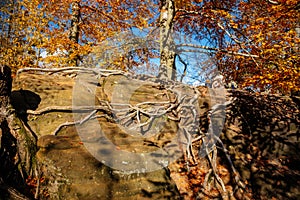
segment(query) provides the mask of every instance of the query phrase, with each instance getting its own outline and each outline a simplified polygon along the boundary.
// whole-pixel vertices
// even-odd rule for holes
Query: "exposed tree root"
[[[104,117],[109,120],[117,123],[130,129],[135,129],[144,128],[149,129],[155,119],[165,117],[169,120],[178,122],[178,135],[180,145],[184,145],[183,151],[188,169],[190,165],[189,161],[192,160],[193,165],[197,164],[197,159],[193,151],[194,145],[202,141],[205,150],[206,156],[209,162],[211,169],[206,175],[204,180],[203,187],[208,190],[210,186],[209,182],[214,178],[221,188],[220,194],[224,194],[227,192],[223,181],[218,174],[217,163],[217,157],[218,149],[222,150],[225,154],[232,171],[235,180],[239,187],[246,188],[242,182],[239,175],[232,162],[221,140],[210,129],[206,134],[201,131],[199,121],[200,116],[198,108],[198,101],[200,94],[197,88],[192,88],[188,93],[185,85],[172,81],[166,81],[164,87],[168,90],[174,92],[175,96],[175,100],[164,101],[160,102],[142,102],[135,105],[127,104],[118,104],[98,99],[101,105],[97,106],[53,106],[44,108],[36,111],[28,110],[26,114],[35,115],[40,115],[52,112],[64,112],[89,113],[82,119],[75,121],[63,123],[57,127],[53,133],[55,135],[59,134],[62,128],[67,126],[80,125],[92,119]],[[19,70],[18,74],[27,71],[36,71],[54,73],[58,73],[67,71],[72,72],[91,72],[97,77],[115,75],[123,75],[138,78],[144,78],[144,76],[133,76],[127,73],[119,71],[79,68],[69,67],[71,68],[52,69],[26,68]],[[208,114],[209,122],[214,123],[211,119],[217,113],[225,109],[225,107],[231,103],[231,101],[223,101],[212,106]],[[217,148],[215,144],[217,141],[221,145]],[[97,112],[102,113],[97,115]]]

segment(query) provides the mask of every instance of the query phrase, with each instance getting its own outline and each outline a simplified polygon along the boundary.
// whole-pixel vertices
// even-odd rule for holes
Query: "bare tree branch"
[[[241,53],[227,50],[223,49],[216,48],[199,45],[191,44],[178,44],[177,47],[179,52],[196,52],[200,51],[196,49],[203,49],[211,51],[222,52],[227,53],[225,54],[237,55],[247,57],[259,58],[259,56],[257,55]],[[195,48],[195,50],[193,49],[189,49],[179,48],[182,47],[186,47]]]
[[[235,42],[236,42],[245,53],[232,52],[227,50],[217,50],[213,48],[207,49],[210,50],[215,51],[219,51],[235,55],[239,55],[244,56],[249,55],[246,57],[251,57],[254,62],[258,65],[254,58],[259,58],[257,57],[259,56],[250,54],[250,52],[241,45],[245,42],[243,42],[239,40],[238,39],[236,36],[231,34],[222,24],[218,22],[218,20],[208,15],[203,13],[204,12],[194,11],[190,11],[183,9],[177,9],[176,12],[182,12],[185,14],[182,16],[191,15],[198,15],[211,19],[211,20],[216,22],[217,26],[221,29]],[[205,47],[204,49],[206,49]]]
[[[187,64],[182,58],[179,54],[176,54],[176,55],[181,63],[184,65],[184,69],[182,75],[180,79],[180,82],[182,82],[185,75],[186,75],[187,65]]]

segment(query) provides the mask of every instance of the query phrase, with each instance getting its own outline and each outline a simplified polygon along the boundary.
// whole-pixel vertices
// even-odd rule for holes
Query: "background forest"
[[[2,0],[1,4],[0,17],[0,50],[1,63],[10,66],[14,72],[18,69],[26,67],[34,67],[47,68],[85,65],[111,69],[121,69],[127,71],[156,75],[163,71],[164,67],[168,69],[168,78],[203,83],[205,79],[210,78],[207,72],[212,64],[225,76],[227,82],[236,81],[241,88],[249,86],[253,89],[266,90],[276,93],[288,93],[299,90],[300,70],[299,57],[300,39],[300,21],[299,2],[295,0],[255,0],[251,1],[235,0],[220,1],[208,0],[162,0],[144,1],[128,0],[124,1],[114,0],[95,0],[91,1],[81,0]],[[95,61],[87,62],[87,57]]]

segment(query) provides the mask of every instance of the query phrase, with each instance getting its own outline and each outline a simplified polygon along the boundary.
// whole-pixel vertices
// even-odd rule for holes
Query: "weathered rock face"
[[[129,152],[143,152],[154,151],[167,142],[176,134],[177,127],[175,122],[157,118],[154,122],[158,128],[160,123],[164,124],[162,127],[159,135],[151,136],[146,138],[142,136],[137,136],[133,130],[126,132],[120,125],[104,117],[97,119],[97,125],[90,123],[91,119],[78,126],[68,126],[64,127],[55,135],[53,134],[59,125],[77,120],[70,111],[64,112],[46,112],[41,115],[29,115],[27,120],[29,125],[38,138],[37,144],[39,149],[36,155],[40,168],[40,173],[44,182],[41,182],[39,187],[41,199],[139,199],[180,199],[180,195],[176,187],[175,182],[171,180],[168,168],[159,167],[159,169],[145,173],[138,170],[132,173],[112,168],[108,165],[105,165],[95,158],[92,151],[87,151],[86,146],[88,144],[102,152],[110,153],[110,159],[119,158],[118,152],[124,151]],[[37,94],[41,100],[39,105],[36,111],[42,110],[47,107],[59,106],[72,107],[72,100],[74,93],[74,79],[58,76],[50,76],[45,83],[44,80],[45,76],[30,74],[21,74],[15,83],[14,91],[15,95],[19,89],[33,92],[35,94],[24,94],[26,99],[33,99],[35,104],[39,98],[34,98]],[[125,84],[129,81],[117,76],[112,76],[102,81],[103,86],[97,87],[96,96],[91,96],[96,99],[95,105],[101,106],[101,101],[111,98],[111,87],[119,81],[124,86],[123,91],[125,95],[127,90],[132,90]],[[157,97],[153,96],[160,91],[157,85],[151,85],[147,84],[135,91],[135,94],[129,100],[133,105],[145,101],[166,101],[166,96]],[[107,138],[113,142],[116,149],[115,154],[103,144],[99,148],[99,137],[96,133],[99,131],[104,132]],[[89,96],[85,94],[86,90],[83,90],[79,93],[80,101],[84,106],[89,100]],[[121,97],[114,96],[114,101],[120,103]],[[83,112],[83,118],[90,112]],[[20,98],[13,101],[21,101],[20,96],[14,95]],[[79,130],[83,135],[78,135]],[[103,114],[100,109],[99,115]],[[141,120],[146,120],[141,117]],[[101,131],[99,128],[100,123]],[[129,86],[133,84],[127,84]]]
[[[233,91],[231,95],[236,98],[232,104],[227,109],[227,114],[225,130],[222,139],[230,153],[235,165],[240,172],[243,179],[248,181],[248,187],[252,189],[254,199],[298,199],[300,196],[299,184],[300,176],[298,164],[300,160],[299,152],[300,148],[299,137],[300,124],[299,97],[289,97],[274,95],[262,95],[253,93],[251,94],[241,91]]]
[[[150,173],[142,174],[123,174],[116,170],[114,170],[101,163],[88,153],[84,147],[80,143],[78,136],[47,136],[41,137],[39,145],[42,146],[36,157],[45,165],[42,170],[49,181],[44,187],[51,199],[126,199],[132,199],[145,198],[145,199],[153,197],[160,199],[169,198],[172,196],[179,197],[175,185],[170,179],[166,170],[161,170]],[[47,145],[46,149],[43,145]]]
[[[74,79],[57,75],[21,73],[14,82],[15,105],[21,105],[15,102],[24,102],[20,96],[25,95],[24,99],[30,99],[26,106],[20,106],[19,113],[23,113],[22,108],[38,109],[25,117],[28,126],[38,139],[37,144],[39,149],[36,155],[39,166],[39,199],[196,199],[205,199],[221,198],[220,190],[213,189],[217,184],[215,179],[209,176],[210,164],[206,158],[199,158],[197,154],[202,143],[200,139],[193,143],[192,150],[195,154],[195,159],[187,168],[187,163],[182,161],[182,152],[186,150],[184,145],[182,151],[172,150],[172,139],[177,137],[179,128],[186,124],[179,124],[175,114],[169,113],[167,117],[158,117],[151,121],[152,126],[138,126],[142,124],[148,125],[149,118],[146,114],[153,113],[153,108],[160,110],[168,109],[166,102],[173,102],[180,93],[176,93],[155,82],[143,82],[139,80],[132,80],[122,75],[113,75],[94,80],[85,81],[84,85],[77,84]],[[226,110],[226,120],[221,138],[246,188],[235,190],[236,184],[236,175],[231,172],[230,166],[223,151],[219,151],[217,161],[217,172],[225,184],[226,194],[222,194],[224,199],[269,199],[273,197],[279,199],[296,199],[300,196],[299,187],[300,173],[296,163],[299,163],[299,100],[279,96],[251,94],[241,91],[235,90],[229,92],[226,96],[235,98]],[[141,165],[137,165],[139,170],[134,173],[129,173],[130,169],[126,168],[127,161],[118,163],[118,167],[123,165],[124,170],[113,168],[111,163],[124,155],[124,159],[133,154],[120,154],[121,150],[138,154],[155,152],[162,148],[168,150],[169,158],[179,158],[167,167],[143,173]],[[195,116],[200,119],[198,124],[203,132],[207,131],[209,124],[207,115],[213,101],[223,101],[222,99],[209,97],[205,88],[199,88],[200,97],[197,101],[199,115]],[[77,106],[93,105],[101,108],[95,114],[99,116],[91,115],[93,110],[75,113],[70,112],[75,101]],[[176,91],[182,91],[186,94],[193,94],[194,90],[188,87],[177,86]],[[104,137],[112,142],[114,149],[107,143],[103,143],[99,148],[99,143]],[[195,112],[192,103],[181,101],[188,108]],[[105,109],[107,101],[116,104],[109,110]],[[105,159],[102,163],[97,155],[108,156],[109,160]],[[185,122],[190,123],[193,118],[187,117]],[[30,92],[20,94],[19,89]],[[122,118],[124,113],[132,118]],[[137,133],[142,127],[142,131],[143,135]],[[163,158],[161,151],[157,157]],[[133,105],[129,109],[124,105]],[[45,110],[48,106],[54,110]],[[139,157],[133,161],[141,161]],[[160,134],[155,134],[157,128]],[[37,192],[34,187],[32,193]],[[183,112],[180,117],[185,117]],[[117,117],[122,120],[116,121]]]

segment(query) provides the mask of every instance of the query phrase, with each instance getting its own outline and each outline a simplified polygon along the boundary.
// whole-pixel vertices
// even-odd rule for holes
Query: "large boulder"
[[[26,91],[33,101],[20,108],[21,103],[15,103],[15,109],[22,114],[26,110],[26,119],[27,129],[36,135],[38,150],[35,157],[39,167],[38,175],[39,179],[31,179],[32,191],[42,199],[204,199],[212,199],[216,198],[235,199],[298,199],[300,195],[299,188],[300,173],[297,164],[299,160],[299,98],[268,94],[250,93],[239,89],[225,90],[224,94],[219,91],[200,87],[196,88],[181,84],[160,82],[155,78],[133,77],[114,71],[108,72],[101,76],[87,74],[76,79],[70,77],[53,74],[23,72],[17,77],[13,86],[14,101],[23,103],[21,91]],[[208,136],[211,121],[220,133],[220,141],[214,140],[209,149],[217,146],[218,152],[217,157],[213,157],[213,152],[209,151],[209,158],[215,158],[212,162],[203,154],[203,140],[201,136]],[[184,135],[182,129],[189,132],[194,140],[189,148],[188,134]],[[211,111],[216,104],[223,104],[216,113]],[[139,155],[154,153],[145,160]],[[145,161],[153,161],[151,165],[145,165]],[[216,177],[220,177],[224,185],[222,186]],[[180,141],[181,146],[174,142],[174,138]],[[216,169],[212,170],[213,163],[217,164]],[[97,108],[97,112],[90,108]],[[165,158],[171,159],[167,163]],[[135,167],[131,162],[136,162]],[[38,107],[32,105],[38,103]],[[193,123],[196,118],[197,123]]]

